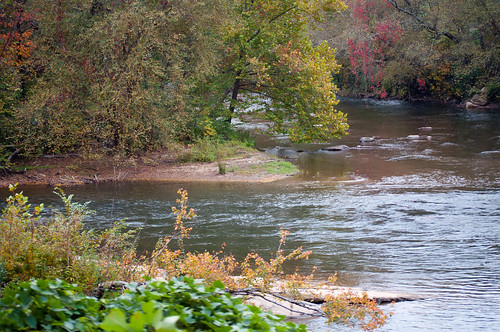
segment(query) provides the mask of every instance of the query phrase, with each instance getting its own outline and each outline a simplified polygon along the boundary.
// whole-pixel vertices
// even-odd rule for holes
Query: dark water
[[[190,192],[190,204],[198,213],[188,248],[195,250],[218,250],[223,242],[227,244],[226,250],[240,257],[252,249],[264,255],[277,248],[280,226],[290,231],[287,247],[291,249],[299,245],[314,252],[310,260],[301,265],[301,270],[307,272],[314,266],[318,267],[317,277],[323,278],[338,270],[340,284],[370,289],[407,292],[425,296],[425,300],[397,304],[386,309],[395,312],[382,331],[478,331],[496,331],[500,322],[500,113],[475,113],[440,106],[354,100],[343,100],[338,108],[349,114],[351,135],[332,143],[357,147],[361,136],[378,136],[375,141],[344,152],[320,152],[320,148],[327,145],[292,145],[283,138],[257,137],[258,145],[271,153],[290,158],[304,171],[302,175],[281,182],[268,184],[178,183],[157,184],[139,183],[106,184],[67,188],[77,201],[92,201],[90,207],[98,212],[88,223],[95,228],[107,227],[115,220],[126,218],[131,227],[141,227],[141,250],[151,249],[158,237],[171,233],[173,219],[170,208],[175,202],[177,189],[183,187]],[[42,187],[21,187],[33,202],[59,203],[49,188]],[[328,330],[322,319],[309,322],[310,329],[316,331]],[[407,136],[422,133],[431,137],[420,141],[408,140]],[[434,127],[430,132],[420,132],[418,127]]]

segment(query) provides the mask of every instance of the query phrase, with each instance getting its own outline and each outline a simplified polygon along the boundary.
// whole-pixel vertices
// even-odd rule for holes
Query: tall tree
[[[337,88],[332,82],[332,74],[340,69],[335,60],[334,51],[324,42],[314,47],[306,32],[313,21],[321,21],[325,12],[343,10],[344,4],[337,0],[264,0],[260,1],[237,0],[233,9],[236,15],[236,22],[227,28],[226,44],[229,52],[222,69],[224,77],[225,95],[229,97],[229,118],[233,116],[234,110],[252,104],[257,114],[272,122],[270,131],[276,133],[288,133],[291,141],[326,141],[334,137],[344,134],[347,128],[345,115],[334,109],[337,102],[335,95]]]
[[[35,47],[32,37],[34,29],[34,19],[32,13],[26,10],[24,5],[24,1],[7,0],[0,3],[0,139],[4,139],[6,134],[5,130],[7,126],[5,120],[12,116],[12,112],[15,105],[20,102],[25,92],[25,87],[29,77],[28,71],[28,62]]]

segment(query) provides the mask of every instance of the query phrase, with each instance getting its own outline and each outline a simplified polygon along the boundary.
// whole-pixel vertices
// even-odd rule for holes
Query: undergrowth
[[[221,141],[215,138],[203,138],[189,145],[187,149],[180,153],[178,159],[183,162],[213,162],[235,157],[242,155],[247,152],[252,150],[253,145],[253,141],[243,141],[237,140],[225,141]]]

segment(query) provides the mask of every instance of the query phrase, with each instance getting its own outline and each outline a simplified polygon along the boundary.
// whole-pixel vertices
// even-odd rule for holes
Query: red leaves
[[[382,98],[387,97],[387,92],[380,90],[383,77],[388,48],[398,41],[402,33],[399,22],[392,22],[385,18],[388,5],[385,1],[379,0],[355,0],[352,6],[355,25],[361,30],[361,36],[355,40],[351,39],[348,41],[350,62],[352,71],[355,76],[356,85],[362,80],[365,89],[365,93],[371,92],[375,92]],[[371,83],[369,87],[367,83]]]

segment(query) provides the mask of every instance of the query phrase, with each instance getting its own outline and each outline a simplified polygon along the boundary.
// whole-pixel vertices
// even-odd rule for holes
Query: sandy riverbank
[[[159,182],[163,181],[230,182],[268,182],[280,180],[289,177],[291,174],[281,174],[272,167],[278,160],[274,157],[258,151],[246,152],[238,157],[227,159],[221,162],[225,170],[225,174],[221,174],[218,162],[205,163],[182,163],[177,161],[174,155],[164,151],[145,154],[141,156],[132,158],[122,158],[103,156],[96,158],[75,155],[55,156],[45,156],[23,162],[18,162],[16,166],[17,173],[0,173],[0,187],[6,187],[10,184],[31,185],[66,186],[113,181],[152,181]]]

